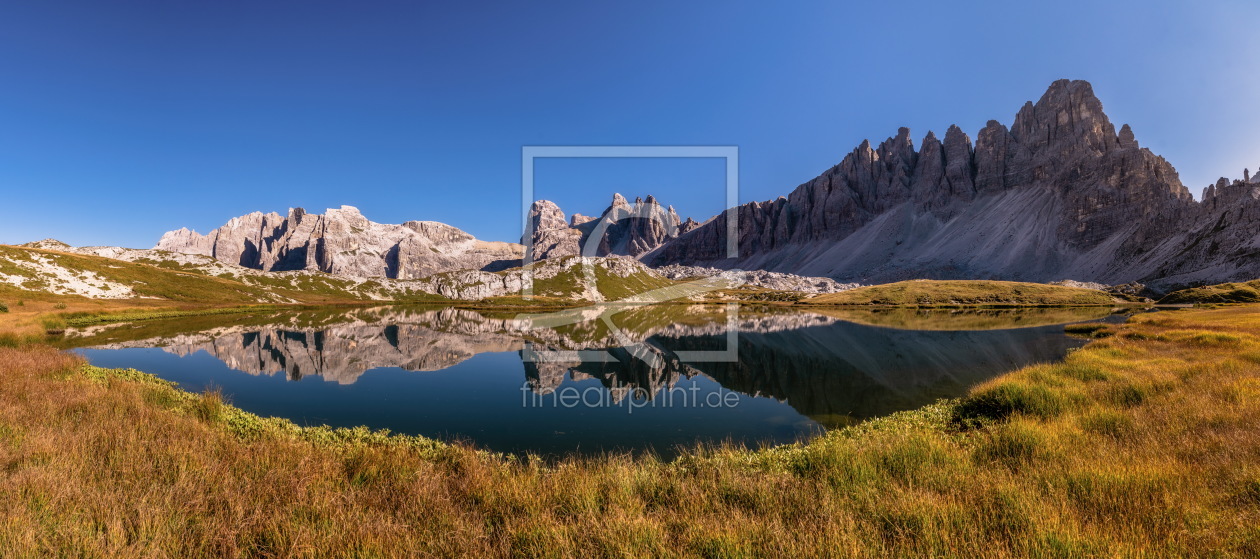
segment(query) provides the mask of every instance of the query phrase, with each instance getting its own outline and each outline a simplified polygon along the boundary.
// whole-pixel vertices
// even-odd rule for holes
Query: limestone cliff
[[[343,206],[338,209],[328,209],[324,215],[309,214],[299,207],[286,215],[256,212],[229,220],[225,225],[204,235],[185,229],[167,232],[154,249],[210,256],[218,260],[266,271],[310,270],[345,276],[414,279],[454,270],[500,270],[519,265],[523,248],[518,244],[480,241],[462,230],[438,222],[412,221],[397,225],[375,223],[365,218],[355,207]]]

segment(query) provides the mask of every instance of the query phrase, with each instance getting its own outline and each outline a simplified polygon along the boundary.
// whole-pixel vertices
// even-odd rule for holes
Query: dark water
[[[680,445],[731,440],[752,446],[794,441],[831,428],[961,395],[974,384],[1030,363],[1056,360],[1084,342],[1064,335],[1062,323],[1104,318],[1107,310],[997,311],[975,313],[855,312],[824,314],[676,306],[603,308],[543,317],[496,316],[458,309],[365,309],[345,314],[237,315],[115,326],[71,333],[68,341],[97,366],[136,368],[175,382],[190,392],[218,388],[232,404],[260,415],[285,417],[303,425],[364,426],[446,439],[461,439],[492,450],[557,455],[569,452],[653,451],[669,457]]]

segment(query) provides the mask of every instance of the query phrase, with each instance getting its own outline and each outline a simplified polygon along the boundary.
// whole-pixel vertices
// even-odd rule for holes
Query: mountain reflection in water
[[[660,411],[652,425],[627,424],[635,436],[601,442],[598,429],[574,438],[587,449],[628,448],[668,451],[668,445],[729,438],[741,442],[784,442],[816,430],[929,404],[939,398],[959,396],[976,383],[1030,363],[1056,360],[1084,342],[1063,335],[1062,323],[1106,317],[1108,309],[951,312],[772,311],[708,306],[670,306],[578,309],[558,327],[534,317],[499,316],[461,309],[365,309],[344,314],[243,315],[191,321],[95,327],[70,333],[66,340],[103,366],[134,366],[132,348],[155,348],[178,357],[207,354],[236,372],[298,380],[316,376],[340,386],[345,409],[331,397],[318,408],[331,423],[361,424],[429,435],[454,434],[500,450],[564,450],[564,443],[536,443],[549,432],[569,434],[575,420],[596,412],[560,409],[519,411],[523,399],[502,385],[513,382],[535,396],[553,395],[564,386],[600,387],[610,402],[649,401],[682,383],[694,390],[728,390],[740,394],[748,404],[725,410]],[[409,389],[402,377],[385,387],[373,385],[371,394],[358,394],[351,385],[392,368],[416,372],[454,370],[484,354],[515,354],[516,372],[504,371],[506,360],[494,360],[495,375],[462,382],[448,377],[440,388],[454,401],[463,397],[498,410],[453,410],[502,417],[502,429],[519,429],[522,418],[540,423],[537,434],[517,439],[494,436],[495,423],[482,417],[471,433],[455,417],[430,426],[421,420],[386,421],[384,408]],[[228,397],[249,411],[313,423],[322,415],[269,405],[256,388],[240,388]],[[164,364],[137,367],[180,382],[188,389],[226,383],[222,372],[191,377]],[[732,360],[684,362],[679,353],[729,351],[728,327],[738,331]],[[580,350],[604,353],[614,358],[600,361],[535,360],[527,356]],[[740,425],[755,425],[758,419],[793,425],[739,432]],[[444,397],[416,385],[413,408],[426,409],[416,401]],[[476,391],[497,394],[491,402],[473,397]],[[267,386],[272,401],[283,387]]]

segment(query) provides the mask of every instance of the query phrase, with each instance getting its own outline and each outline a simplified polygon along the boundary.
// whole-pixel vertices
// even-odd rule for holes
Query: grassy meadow
[[[488,454],[469,447],[359,430],[307,429],[238,411],[214,393],[190,394],[137,371],[99,369],[41,343],[10,339],[0,347],[0,543],[7,556],[203,557],[208,556],[318,557],[338,549],[348,556],[666,556],[739,557],[805,555],[987,557],[1184,556],[1254,557],[1260,554],[1260,306],[1150,313],[1088,333],[1097,339],[1059,363],[1031,366],[978,386],[969,396],[831,432],[809,443],[755,451],[729,447],[698,448],[672,462],[616,455],[549,462]]]
[[[1110,306],[1121,302],[1112,295],[1098,290],[1044,284],[1002,281],[974,280],[910,280],[894,283],[868,286],[841,292],[816,296],[803,300],[803,304],[830,305],[867,305],[921,307],[980,306],[1001,307],[1055,306]]]

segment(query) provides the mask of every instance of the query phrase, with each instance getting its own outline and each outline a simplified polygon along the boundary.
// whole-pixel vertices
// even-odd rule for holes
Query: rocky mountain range
[[[599,216],[567,215],[554,203],[542,199],[532,205],[521,244],[482,242],[456,228],[431,221],[386,225],[370,222],[351,206],[316,215],[293,209],[288,216],[256,213],[234,219],[205,236],[185,229],[164,234],[157,249],[204,255],[259,270],[313,270],[358,277],[418,278],[459,270],[497,271],[520,264],[523,256],[536,260],[581,255],[632,257],[652,266],[755,270],[832,279],[841,282],[878,283],[908,279],[999,279],[1044,282],[1069,279],[1113,285],[1140,281],[1162,290],[1185,285],[1260,278],[1260,176],[1221,181],[1206,188],[1197,202],[1169,162],[1140,145],[1128,124],[1116,130],[1088,82],[1062,80],[1054,82],[1039,100],[1022,106],[1010,127],[992,120],[973,138],[954,125],[940,138],[929,131],[917,147],[906,127],[878,145],[864,142],[835,166],[780,198],[737,207],[739,258],[726,258],[727,212],[697,224],[649,196],[631,203],[619,194]]]
[[[356,207],[343,206],[338,209],[328,209],[323,215],[309,214],[300,208],[290,210],[287,216],[257,212],[231,219],[223,226],[203,235],[185,228],[164,234],[154,249],[182,253],[203,255],[244,267],[267,271],[313,270],[341,276],[416,279],[444,272],[469,269],[493,271],[519,266],[524,251],[520,244],[482,241],[455,227],[433,221],[409,221],[400,225],[381,224],[367,220]]]
[[[1116,131],[1088,82],[1059,80],[1037,101],[1021,108],[1010,128],[991,120],[973,141],[955,125],[940,140],[930,131],[916,150],[907,128],[875,147],[866,141],[834,167],[777,200],[751,203],[738,207],[739,259],[724,259],[726,217],[724,213],[642,257],[649,263],[753,268],[871,283],[913,278],[973,278],[1044,281],[1068,278],[1114,284],[1138,281],[1165,286],[1260,277],[1260,260],[1254,258],[1260,245],[1260,190],[1254,181],[1221,181],[1205,191],[1203,203],[1195,201],[1169,162],[1140,146],[1128,124]]]

